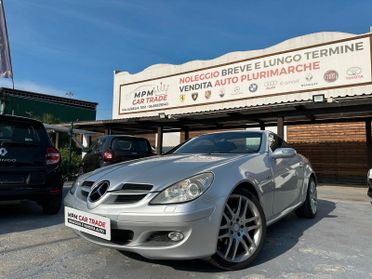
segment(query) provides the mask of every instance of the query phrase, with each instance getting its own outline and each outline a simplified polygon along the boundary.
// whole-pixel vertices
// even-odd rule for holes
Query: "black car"
[[[61,171],[61,159],[58,151],[51,142],[45,128],[41,122],[32,119],[7,115],[0,115],[0,200],[33,200],[39,203],[42,207],[45,214],[55,214],[59,211],[62,201],[62,191],[63,183]]]
[[[98,137],[97,141],[89,151],[84,157],[82,161],[81,173],[85,173],[96,169],[101,167],[120,162],[151,156],[155,154],[149,142],[146,138],[123,135],[107,135],[109,136]]]

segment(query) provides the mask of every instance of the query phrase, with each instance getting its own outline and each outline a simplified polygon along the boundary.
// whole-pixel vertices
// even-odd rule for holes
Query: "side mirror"
[[[271,155],[273,159],[288,158],[294,157],[297,153],[295,149],[291,148],[279,148],[275,150]]]

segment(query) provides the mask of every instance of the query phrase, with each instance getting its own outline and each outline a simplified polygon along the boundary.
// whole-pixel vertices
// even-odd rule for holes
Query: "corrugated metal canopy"
[[[164,132],[170,132],[186,130],[202,130],[225,129],[242,128],[266,126],[273,126],[277,124],[278,118],[283,117],[285,125],[289,125],[319,123],[324,123],[361,121],[372,118],[372,93],[355,96],[341,96],[330,99],[320,103],[309,100],[304,100],[292,102],[273,103],[273,104],[240,108],[219,110],[204,112],[166,115],[161,113],[156,117],[146,117],[125,119],[105,120],[81,122],[74,123],[75,128],[104,133],[110,130],[111,133],[139,134],[156,132],[159,127],[162,127]]]
[[[2,87],[0,89],[0,95],[2,94],[16,96],[26,98],[31,98],[37,100],[43,100],[49,102],[68,105],[72,106],[83,107],[95,110],[98,104],[94,102],[84,101],[85,100],[80,100],[73,98],[69,98],[51,95],[44,94],[33,92],[16,89],[13,89]]]

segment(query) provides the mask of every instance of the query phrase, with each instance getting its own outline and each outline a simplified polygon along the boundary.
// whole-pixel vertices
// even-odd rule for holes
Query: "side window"
[[[145,153],[149,152],[149,146],[146,140],[138,140],[134,141],[134,150],[139,153]]]
[[[112,148],[113,150],[122,151],[133,151],[133,142],[132,140],[117,138],[115,138],[112,143]]]
[[[94,152],[98,152],[102,151],[102,148],[105,143],[106,139],[107,138],[98,138],[96,143],[93,145],[92,150]]]
[[[113,150],[118,151],[126,152],[147,153],[149,150],[149,146],[146,140],[127,138],[115,138],[112,143],[112,146]]]

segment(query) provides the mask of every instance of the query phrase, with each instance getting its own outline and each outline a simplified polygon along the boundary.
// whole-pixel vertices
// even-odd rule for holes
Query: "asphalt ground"
[[[372,206],[366,194],[366,188],[334,187],[321,186],[319,190],[319,209],[317,217],[311,220],[299,218],[292,214],[268,228],[267,238],[263,250],[252,266],[244,270],[229,272],[218,270],[201,260],[183,261],[152,261],[133,254],[129,254],[91,244],[75,235],[72,230],[64,226],[63,210],[56,216],[43,215],[40,208],[32,202],[8,203],[0,203],[0,278],[101,278],[137,278],[141,279],[152,278],[206,278],[231,279],[235,278],[254,279],[283,278],[287,279],[318,278],[323,279],[336,278],[359,279],[372,278]]]

